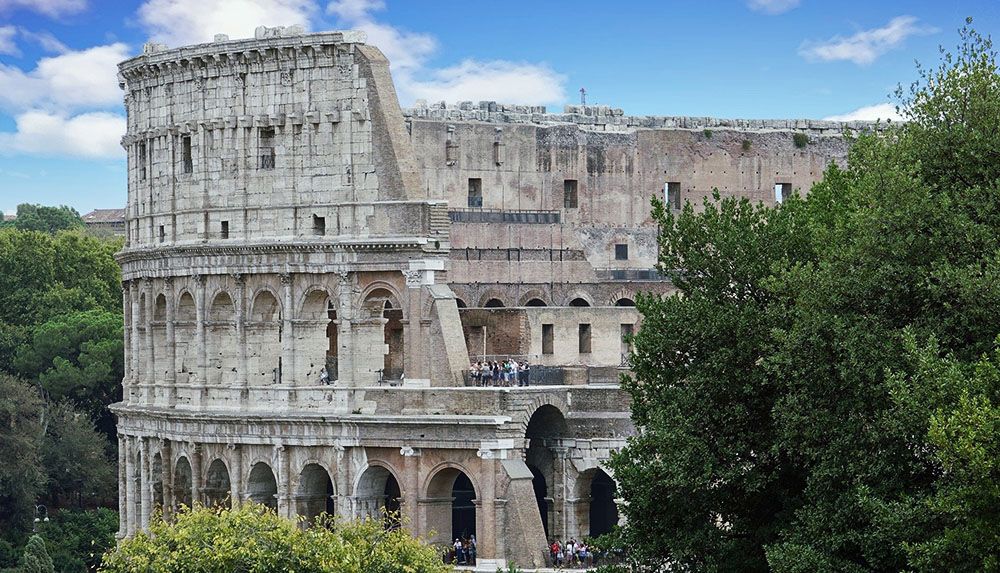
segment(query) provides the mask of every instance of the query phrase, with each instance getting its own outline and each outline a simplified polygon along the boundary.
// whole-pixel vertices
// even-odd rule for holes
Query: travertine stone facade
[[[747,122],[684,118],[631,118],[606,107],[569,107],[564,114],[493,104],[399,108],[386,59],[357,32],[302,34],[300,30],[260,28],[256,38],[171,49],[155,45],[119,66],[128,117],[127,243],[121,254],[126,351],[125,401],[112,407],[119,417],[121,536],[146,528],[156,509],[168,516],[180,505],[259,502],[288,517],[377,515],[384,509],[398,511],[414,530],[445,544],[459,535],[476,534],[481,567],[544,565],[546,539],[596,536],[617,522],[612,479],[603,464],[633,431],[626,398],[616,383],[631,351],[626,338],[641,322],[634,304],[638,292],[670,292],[653,269],[657,256],[656,229],[649,216],[650,198],[698,201],[713,189],[767,203],[793,188],[807,190],[829,162],[844,162],[847,145],[838,133],[846,125],[810,122]],[[468,361],[511,356],[532,361],[531,388],[471,387]]]

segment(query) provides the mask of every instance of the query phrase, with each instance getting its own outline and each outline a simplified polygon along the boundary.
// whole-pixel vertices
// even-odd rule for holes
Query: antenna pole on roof
[[[581,96],[581,105],[586,105],[586,89],[582,87],[581,87],[579,91]]]

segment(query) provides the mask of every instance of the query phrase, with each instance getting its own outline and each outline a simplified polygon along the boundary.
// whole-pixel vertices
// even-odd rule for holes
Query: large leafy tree
[[[116,470],[108,455],[106,438],[95,429],[90,417],[74,408],[67,402],[53,404],[46,413],[46,430],[41,449],[41,459],[47,475],[46,504],[55,507],[90,507],[112,501],[117,490],[117,477]]]
[[[43,405],[37,389],[14,377],[0,373],[0,461],[0,517],[0,533],[3,537],[14,536],[29,529],[33,518],[35,501],[45,484],[45,477],[40,460],[40,446],[43,430]]]
[[[20,204],[17,208],[16,218],[6,224],[21,230],[54,233],[61,230],[80,229],[85,226],[79,214],[75,209],[65,206],[54,207],[31,204]]]
[[[447,570],[435,548],[412,536],[404,529],[385,530],[383,520],[373,519],[348,522],[320,521],[308,528],[280,517],[263,506],[245,503],[240,509],[218,509],[198,508],[180,513],[172,522],[156,521],[150,526],[149,531],[124,540],[104,557],[101,570],[114,573],[163,572],[297,571],[306,572],[369,573],[396,571],[416,573],[442,573]]]
[[[995,451],[995,437],[988,434],[997,399],[996,389],[983,383],[965,394],[942,392],[933,400],[920,399],[930,379],[917,373],[916,347],[967,365],[993,349],[1000,322],[1000,78],[990,41],[965,28],[961,47],[936,69],[921,71],[922,79],[903,101],[907,124],[857,139],[845,170],[832,166],[808,196],[771,209],[730,198],[708,202],[699,213],[689,206],[676,218],[657,205],[653,212],[661,227],[661,268],[673,278],[679,294],[664,299],[643,297],[638,304],[646,319],[635,341],[634,378],[624,385],[633,397],[633,416],[641,432],[612,460],[629,520],[621,535],[640,568],[672,563],[693,571],[897,571],[910,567],[933,571],[934,555],[949,555],[954,563],[978,562],[956,554],[997,548],[976,523],[993,515],[983,507],[964,505],[971,499],[996,499],[994,465],[978,463],[976,472],[956,472],[959,461],[972,463]]]

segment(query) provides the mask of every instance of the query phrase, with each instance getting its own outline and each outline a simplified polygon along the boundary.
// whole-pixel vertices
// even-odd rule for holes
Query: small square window
[[[583,324],[579,324],[578,331],[578,349],[580,354],[588,354],[592,352],[591,326],[588,322]]]
[[[468,207],[473,208],[480,208],[483,206],[482,185],[482,178],[468,178]]]
[[[313,215],[313,234],[317,236],[324,236],[326,233],[325,217]]]
[[[615,260],[628,260],[628,244],[615,244]]]
[[[578,208],[578,180],[566,179],[564,182],[564,208]]]
[[[665,185],[665,200],[668,208],[676,211],[681,209],[681,189],[680,182],[667,182]]]
[[[227,221],[221,221],[221,239],[229,239],[230,235],[229,222]]]

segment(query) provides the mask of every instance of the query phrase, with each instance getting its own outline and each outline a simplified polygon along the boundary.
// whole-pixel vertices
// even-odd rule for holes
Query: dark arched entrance
[[[557,464],[553,448],[561,447],[562,441],[567,435],[568,429],[564,416],[558,408],[552,405],[542,405],[532,414],[525,431],[526,444],[525,461],[533,477],[532,482],[542,527],[546,537],[562,537],[565,533],[560,526],[559,507],[551,496],[563,478],[557,479],[562,470]]]
[[[427,490],[426,516],[428,529],[437,533],[433,542],[449,544],[457,538],[467,538],[476,534],[476,508],[475,504],[476,494],[473,483],[463,471],[454,467],[446,467],[437,472],[429,482]]]
[[[615,484],[608,474],[598,469],[595,473],[590,486],[590,509],[589,513],[590,533],[591,538],[610,532],[618,522],[618,511],[614,500]]]
[[[306,465],[303,469],[299,479],[299,485],[297,494],[298,504],[298,514],[306,518],[307,522],[312,523],[320,514],[334,515],[334,491],[332,481],[326,469],[316,463]]]
[[[465,474],[460,472],[456,478],[452,490],[452,538],[464,539],[476,535],[476,510],[474,502],[475,492],[471,481]]]
[[[206,479],[204,490],[204,496],[206,505],[210,507],[226,505],[230,504],[231,487],[229,473],[225,463],[220,459],[216,459],[210,464]]]
[[[547,484],[544,476],[539,468],[533,465],[528,465],[533,477],[532,481],[536,502],[538,507],[546,539],[549,539],[549,525],[547,491]]]
[[[178,508],[181,506],[191,507],[192,503],[192,472],[190,464],[186,457],[180,457],[177,461],[175,466],[173,484],[173,490],[174,506]]]
[[[248,497],[252,502],[263,505],[273,510],[277,510],[277,486],[275,477],[270,467],[265,462],[259,462],[252,467],[248,480]]]

